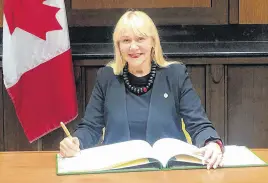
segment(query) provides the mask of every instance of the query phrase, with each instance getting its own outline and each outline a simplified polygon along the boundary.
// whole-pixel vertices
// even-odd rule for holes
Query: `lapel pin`
[[[164,93],[164,98],[168,98],[168,94],[166,93]]]

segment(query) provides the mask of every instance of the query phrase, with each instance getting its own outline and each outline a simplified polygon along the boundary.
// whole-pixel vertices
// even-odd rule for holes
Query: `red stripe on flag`
[[[75,87],[74,82],[74,78],[70,50],[69,50],[54,58],[23,74],[18,83],[13,86],[7,90],[14,104],[18,118],[29,141],[32,142],[41,137],[61,126],[60,122],[68,123],[77,117],[77,104]]]

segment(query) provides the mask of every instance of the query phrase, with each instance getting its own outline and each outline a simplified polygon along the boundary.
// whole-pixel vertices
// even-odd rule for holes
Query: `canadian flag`
[[[68,28],[64,0],[4,0],[3,33],[3,71],[4,83],[8,93],[14,105],[17,116],[29,141],[32,142],[52,131],[60,127],[60,121],[66,124],[76,118],[77,114],[77,103],[71,53]]]

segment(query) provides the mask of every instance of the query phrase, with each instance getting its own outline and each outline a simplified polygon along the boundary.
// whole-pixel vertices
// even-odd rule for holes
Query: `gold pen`
[[[60,124],[63,129],[65,133],[68,138],[72,138],[72,137],[69,131],[63,122],[60,122]],[[80,154],[81,154],[80,150],[79,153]]]
[[[64,131],[67,137],[73,138],[72,137],[69,131],[63,122],[60,122],[60,124]]]

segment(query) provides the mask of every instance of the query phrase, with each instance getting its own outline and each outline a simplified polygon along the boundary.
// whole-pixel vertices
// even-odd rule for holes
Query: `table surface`
[[[207,169],[185,170],[155,171],[145,172],[112,173],[104,174],[69,175],[63,176],[56,176],[56,160],[55,156],[57,152],[38,151],[23,152],[19,151],[17,152],[0,152],[0,183],[59,183],[57,182],[71,183],[77,182],[82,183],[90,182],[99,183],[107,182],[116,183],[138,183],[161,183],[165,182],[168,183],[188,182],[195,183],[239,183],[268,183],[268,167],[258,167],[236,168],[226,168],[206,170]],[[266,162],[268,162],[268,149],[252,149],[260,158]]]

